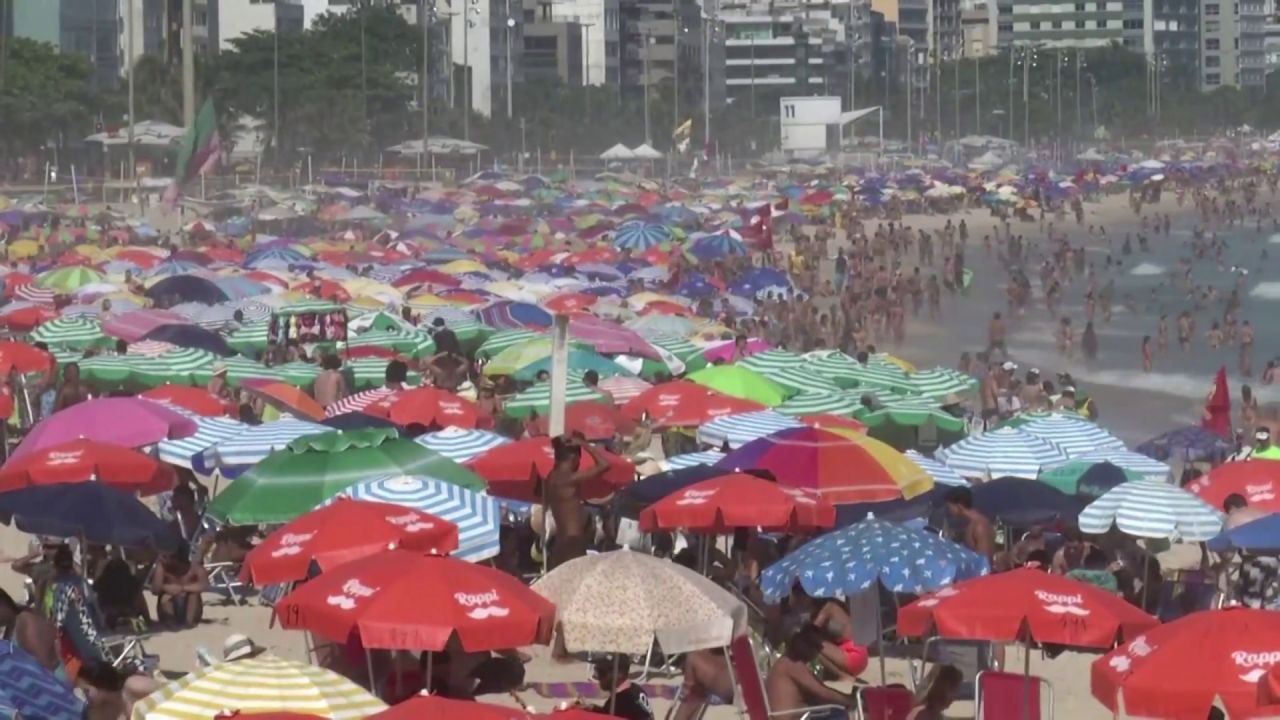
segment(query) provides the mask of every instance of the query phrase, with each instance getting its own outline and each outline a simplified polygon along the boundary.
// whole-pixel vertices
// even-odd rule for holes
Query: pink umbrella
[[[595,316],[581,313],[570,316],[569,327],[570,336],[591,346],[598,352],[604,354],[630,354],[661,361],[661,356],[653,346],[636,332]]]
[[[155,328],[165,325],[180,324],[191,324],[190,319],[178,313],[167,310],[153,309],[144,309],[109,315],[103,319],[102,328],[105,334],[132,342],[139,341]]]
[[[704,358],[709,361],[723,361],[728,362],[732,360],[734,352],[734,341],[726,341],[711,347],[703,352]],[[767,350],[772,347],[764,340],[759,338],[749,338],[747,342],[748,353],[753,354]]]
[[[115,397],[89,400],[60,411],[36,424],[12,454],[11,459],[48,447],[84,438],[106,444],[132,448],[138,448],[168,439],[180,439],[194,434],[198,430],[195,421],[158,403],[146,399],[129,397]]]

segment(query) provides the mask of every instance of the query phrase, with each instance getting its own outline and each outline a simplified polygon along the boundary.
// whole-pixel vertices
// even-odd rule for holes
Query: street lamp
[[[513,117],[511,47],[512,41],[512,31],[516,24],[515,20],[511,15],[511,1],[507,0],[507,7],[506,32],[506,109],[508,121]]]
[[[469,51],[469,29],[475,22],[471,17],[472,15],[479,16],[481,12],[477,6],[479,0],[471,0],[471,4],[463,14],[463,23],[464,85],[464,140],[469,140],[470,115],[472,110],[472,86],[473,82]]]
[[[643,69],[643,103],[644,121],[645,143],[651,145],[651,136],[649,106],[650,64],[650,46],[656,41],[647,29],[643,34],[644,42]]]

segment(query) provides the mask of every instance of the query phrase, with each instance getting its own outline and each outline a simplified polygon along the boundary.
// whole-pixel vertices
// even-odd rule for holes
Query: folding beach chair
[[[913,708],[914,696],[906,687],[860,687],[857,694],[857,716],[859,720],[905,720]]]
[[[756,651],[749,636],[743,636],[734,640],[730,647],[730,664],[739,692],[737,696],[748,720],[772,720],[776,718],[783,718],[787,720],[807,720],[813,716],[833,711],[846,712],[846,708],[836,705],[813,706],[794,710],[774,712],[770,710],[764,684],[764,674],[762,669],[757,663]]]
[[[921,661],[911,661],[910,666],[910,677],[912,692],[921,690],[930,665],[952,665],[962,672],[963,680],[956,697],[957,700],[974,700],[976,695],[976,678],[980,673],[998,669],[995,664],[994,647],[992,643],[983,641],[950,640],[936,637],[925,641]]]
[[[983,671],[978,674],[976,683],[977,695],[975,702],[975,720],[1052,720],[1054,707],[1052,685],[1045,679],[1035,676],[1025,676],[1021,674],[995,671]]]
[[[204,564],[209,581],[209,592],[214,592],[225,596],[230,603],[236,606],[242,606],[246,604],[245,596],[251,588],[250,584],[241,579],[241,564],[229,562]]]
[[[158,668],[159,656],[147,653],[144,641],[153,637],[154,633],[140,633],[138,634],[115,634],[101,637],[108,654],[107,658],[113,667],[119,668],[127,666],[135,668],[146,674],[154,673]]]

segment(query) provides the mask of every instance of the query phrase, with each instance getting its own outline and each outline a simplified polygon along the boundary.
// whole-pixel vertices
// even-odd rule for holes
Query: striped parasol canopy
[[[161,461],[208,475],[210,468],[204,464],[204,452],[214,446],[243,434],[250,427],[243,423],[223,417],[205,417],[190,415],[198,428],[194,435],[177,440],[165,439],[157,444],[157,456]]]
[[[45,668],[33,657],[7,640],[0,640],[0,676],[5,679],[0,685],[0,717],[43,719],[80,718],[85,710],[83,702],[73,693],[73,689]]]
[[[207,720],[222,709],[233,708],[250,718],[255,713],[287,712],[312,714],[332,720],[361,720],[386,708],[385,704],[351,681],[334,672],[312,665],[284,660],[268,654],[221,663],[197,671],[165,685],[135,704],[130,716],[131,720]]]
[[[622,405],[652,387],[652,384],[639,378],[618,375],[611,377],[602,377],[598,385],[600,389],[609,393],[613,396],[616,405]]]
[[[774,408],[774,411],[784,415],[799,416],[805,415],[830,414],[849,417],[861,406],[858,398],[853,394],[836,390],[825,392],[802,392]]]
[[[475,311],[477,319],[482,323],[499,330],[520,329],[547,330],[552,324],[552,315],[535,304],[510,300],[501,300],[479,309]]]
[[[257,323],[267,323],[273,313],[272,308],[268,305],[255,298],[251,298],[235,301],[230,301],[228,304],[234,307],[242,312],[243,318],[242,322],[246,324]]]
[[[201,327],[217,330],[234,322],[235,307],[225,303],[211,306],[195,302],[187,302],[171,307],[170,311],[181,315],[191,322]]]
[[[78,361],[82,376],[85,380],[96,383],[111,385],[122,383],[127,380],[131,372],[132,362],[127,356],[104,355],[84,358]]]
[[[431,338],[423,333],[394,330],[389,331],[379,330],[371,330],[347,339],[346,344],[347,349],[354,348],[371,347],[388,349],[398,353],[418,357],[430,353],[434,348],[434,344]]]
[[[1060,447],[1071,457],[1099,450],[1125,450],[1125,445],[1121,440],[1097,425],[1082,418],[1062,415],[1052,415],[1025,423],[1018,429],[1054,443]]]
[[[139,355],[152,357],[161,355],[177,348],[178,346],[163,341],[146,340],[129,344],[127,351],[128,355]]]
[[[77,317],[75,318],[59,318],[43,324],[36,328],[30,336],[33,341],[43,342],[51,347],[82,349],[97,345],[105,346],[114,342],[108,338],[97,321],[85,318]]]
[[[844,353],[834,352],[807,361],[806,367],[821,376],[844,388],[861,388],[884,389],[900,392],[908,392],[910,388],[910,381],[905,371],[894,365],[882,362],[869,362],[865,365]]]
[[[243,381],[253,379],[277,381],[283,381],[281,374],[274,368],[267,367],[245,357],[239,355],[217,360],[227,369],[227,382],[233,386],[239,386]],[[197,381],[205,385],[210,380],[212,372],[212,365],[197,375]]]
[[[805,367],[785,367],[766,371],[759,371],[767,378],[788,389],[801,393],[831,394],[840,392],[840,388],[830,380]]]
[[[359,412],[373,404],[386,400],[395,395],[397,391],[384,386],[349,395],[341,400],[326,408],[326,417],[333,417],[352,412]],[[378,361],[381,365],[383,374],[385,372],[386,361]],[[354,368],[356,362],[350,362],[347,366]]]
[[[1135,537],[1203,542],[1217,535],[1223,527],[1223,515],[1196,495],[1182,488],[1163,482],[1136,480],[1123,483],[1108,491],[1081,511],[1078,518],[1079,529],[1084,533],[1103,534],[1114,525],[1120,531]]]
[[[512,397],[504,406],[504,413],[510,416],[520,418],[528,417],[535,413],[545,415],[550,412],[551,388],[550,383],[538,383]],[[566,406],[579,402],[609,402],[603,395],[581,383],[580,379],[570,376],[565,395]]]
[[[930,398],[943,398],[952,394],[959,394],[976,390],[978,386],[978,381],[970,376],[952,369],[940,367],[935,367],[910,374],[907,378],[909,385],[909,391],[914,394]]]
[[[321,368],[316,364],[298,360],[283,364],[272,366],[273,370],[280,376],[285,383],[301,387],[311,385],[321,372]]]
[[[211,375],[212,367],[219,361],[218,357],[207,351],[194,348],[175,348],[156,357],[139,356],[132,362],[131,379],[138,383],[149,387],[167,383],[178,384],[207,384]]]
[[[421,476],[390,475],[359,482],[338,493],[337,497],[391,503],[430,514],[458,525],[459,546],[452,556],[471,562],[479,562],[496,556],[499,551],[499,527],[501,516],[498,502],[487,494],[475,492],[445,481]]]
[[[269,327],[266,322],[246,324],[226,337],[228,346],[240,353],[249,353],[261,350],[267,347],[269,339]]]
[[[953,469],[938,461],[923,455],[913,449],[909,449],[903,454],[921,467],[925,472],[931,476],[936,484],[951,486],[969,486],[968,482]]]
[[[788,428],[804,427],[803,423],[791,417],[768,410],[727,415],[716,418],[698,428],[697,437],[698,442],[719,448],[727,444],[729,448],[735,449],[751,441]]]
[[[782,349],[770,349],[749,356],[741,360],[737,364],[747,367],[769,377],[775,372],[787,369],[800,368],[806,364],[805,358],[798,354]]]
[[[1071,460],[1043,468],[1043,472],[1047,473],[1059,470],[1069,465],[1091,465],[1105,462],[1116,466],[1127,472],[1142,476],[1146,479],[1157,481],[1167,481],[1171,474],[1171,468],[1167,464],[1128,449],[1100,449],[1074,456]]]
[[[386,367],[388,363],[386,359],[372,358],[361,358],[345,362],[345,367],[351,370],[355,388],[367,388],[376,389],[385,382]],[[420,373],[409,370],[406,379],[408,385],[417,385],[421,383],[422,377]]]
[[[542,337],[547,337],[544,333],[523,329],[505,330],[494,333],[480,345],[476,352],[477,358],[484,360],[493,358],[508,349]]]
[[[660,465],[666,470],[673,470],[702,465],[713,465],[725,457],[725,453],[718,451],[700,451],[675,455],[665,459]]]
[[[282,419],[256,426],[248,426],[238,435],[218,442],[204,452],[203,461],[207,467],[220,467],[225,475],[234,475],[259,462],[275,451],[283,449],[299,437],[331,432],[331,428],[318,424],[291,418]]]
[[[873,428],[888,424],[909,427],[918,427],[930,422],[940,429],[949,432],[961,432],[966,428],[965,420],[948,412],[938,405],[937,401],[919,397],[904,398],[890,397],[873,410],[861,406],[852,414],[869,428]]]
[[[1068,456],[1061,448],[1046,440],[1016,428],[1001,428],[969,437],[935,453],[936,458],[965,477],[985,477],[995,478],[1009,476],[1030,479],[1036,479],[1042,467],[1066,460]]]
[[[637,220],[621,223],[614,231],[613,243],[619,249],[638,253],[671,241],[672,235],[669,229],[665,225]]]
[[[431,450],[460,464],[468,461],[495,447],[509,443],[510,439],[496,433],[484,430],[450,427],[437,432],[423,434],[414,440]]]

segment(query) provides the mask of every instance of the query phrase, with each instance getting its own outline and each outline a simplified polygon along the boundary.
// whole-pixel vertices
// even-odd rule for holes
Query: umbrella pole
[[[1149,584],[1148,580],[1149,576],[1149,567],[1151,556],[1149,551],[1144,548],[1144,558],[1142,576],[1142,604],[1141,608],[1145,613],[1147,610],[1148,594]]]
[[[612,674],[613,686],[610,696],[609,708],[609,712],[612,716],[616,709],[617,693],[619,684],[618,680],[619,664],[620,657],[618,653],[614,653]]]
[[[370,650],[365,648],[367,670],[368,672],[370,683],[370,691],[373,695],[378,696],[377,685],[375,678],[373,664]]]
[[[426,676],[424,679],[424,684],[426,692],[430,695],[432,688],[433,664],[433,651],[427,651],[426,656]]]
[[[1030,654],[1031,650],[1030,639],[1030,635],[1028,630],[1024,643],[1024,677],[1023,700],[1023,711],[1022,716],[1024,720],[1029,720],[1030,716],[1031,688],[1030,663]]]
[[[880,589],[878,585],[875,586],[876,598],[876,617],[877,639],[877,650],[882,686],[887,684],[887,677],[883,630]],[[849,599],[850,610],[852,612],[852,600]]]

